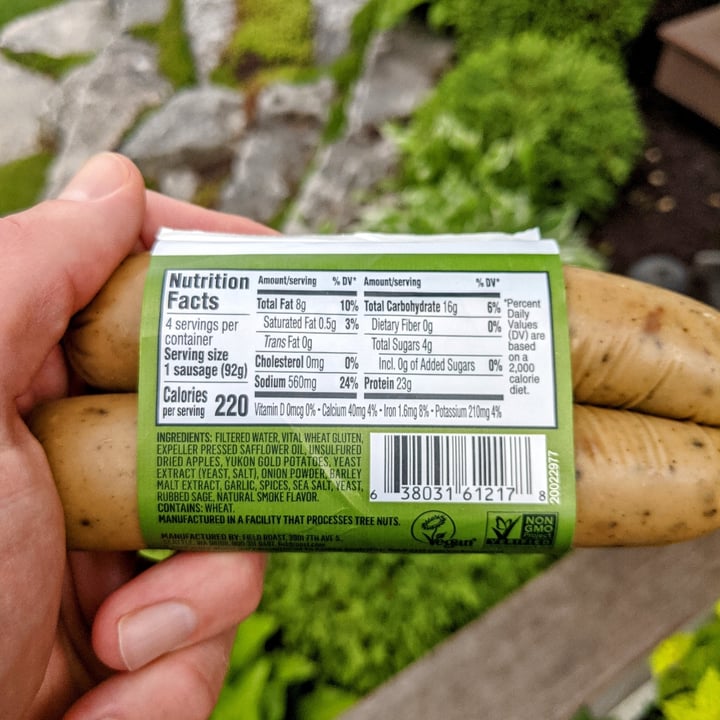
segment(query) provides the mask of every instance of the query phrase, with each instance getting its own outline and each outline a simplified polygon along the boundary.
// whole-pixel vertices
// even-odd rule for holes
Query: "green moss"
[[[311,4],[304,0],[293,2],[282,0],[244,0],[239,5],[239,24],[230,46],[230,52],[237,57],[254,56],[269,64],[281,64],[308,65],[312,59]]]
[[[369,0],[355,15],[351,27],[349,49],[332,64],[331,72],[337,88],[336,97],[331,108],[325,134],[325,140],[329,142],[340,137],[345,126],[345,106],[353,86],[362,71],[365,54],[370,40],[376,33],[391,29],[405,20],[414,8],[424,3],[420,0]]]
[[[0,5],[0,27],[19,16],[43,9],[58,3],[58,0],[4,0]]]
[[[159,54],[158,61],[160,69],[168,78],[175,88],[188,86],[196,83],[196,76],[193,59],[188,40],[184,30],[182,0],[171,0],[166,16],[159,26],[157,39]]]
[[[0,167],[0,216],[23,210],[35,204],[40,197],[45,184],[47,170],[54,156],[47,151],[33,156],[12,162]]]
[[[129,34],[135,38],[151,44],[156,44],[158,40],[159,25],[157,24],[144,23],[133,27],[129,29]]]
[[[8,59],[29,69],[49,76],[55,79],[59,79],[73,68],[86,63],[93,58],[93,54],[73,54],[59,58],[53,57],[38,53],[18,53],[8,50],[1,51]]]
[[[313,66],[311,6],[309,0],[244,0],[238,3],[238,27],[227,49],[221,66],[212,74],[213,81],[231,85],[251,85],[277,78],[278,71],[286,78],[294,79],[296,71]]]

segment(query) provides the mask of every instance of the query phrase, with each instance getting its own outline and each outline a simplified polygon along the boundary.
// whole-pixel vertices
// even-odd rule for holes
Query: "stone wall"
[[[56,154],[48,172],[45,196],[54,196],[88,157],[101,150],[117,150],[134,159],[150,183],[166,194],[190,200],[209,177],[219,184],[215,206],[225,212],[242,214],[267,223],[284,216],[283,231],[295,233],[331,228],[343,231],[356,219],[360,195],[394,170],[397,150],[382,129],[387,121],[408,118],[452,60],[452,44],[411,25],[380,34],[370,40],[361,74],[348,96],[344,134],[329,144],[323,137],[337,90],[328,67],[348,49],[351,22],[365,0],[313,0],[315,57],[322,76],[311,84],[267,84],[250,104],[242,91],[212,84],[210,77],[237,25],[236,0],[184,0],[184,21],[198,79],[196,86],[176,91],[159,70],[157,47],[133,37],[130,31],[141,23],[159,23],[168,11],[168,0],[65,0],[48,9],[23,16],[0,29],[0,48],[17,53],[38,53],[56,58],[87,54],[89,59],[56,80],[31,71],[0,54],[0,107],[5,121],[0,126],[0,165],[29,156],[50,145]]]

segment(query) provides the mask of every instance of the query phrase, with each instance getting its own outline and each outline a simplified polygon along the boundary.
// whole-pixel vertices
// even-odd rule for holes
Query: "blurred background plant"
[[[654,650],[650,659],[650,665],[657,691],[656,701],[643,720],[720,720],[720,602],[715,606],[713,615],[696,629],[678,632],[664,640]]]
[[[451,28],[457,39],[460,54],[467,54],[501,37],[511,37],[531,29],[547,37],[564,42],[569,39],[575,41],[581,47],[590,49],[613,62],[623,64],[623,50],[641,32],[654,0],[619,0],[615,3],[604,0],[590,0],[580,3],[573,3],[566,0],[550,0],[540,5],[532,0],[516,0],[512,3],[495,0],[488,0],[480,3],[473,0],[437,0],[431,4],[430,21],[437,28]]]
[[[230,674],[213,720],[236,720],[254,717],[247,708],[257,708],[257,720],[329,720],[487,609],[531,577],[549,566],[553,558],[547,555],[412,555],[353,553],[343,554],[287,554],[273,555],[269,564],[265,592],[257,617],[240,627],[232,660]]]
[[[158,62],[160,71],[172,84],[177,89],[190,86],[196,83],[197,79],[188,39],[183,29],[183,0],[168,0],[168,9],[166,15],[159,24],[142,24],[132,28],[132,34],[139,39],[145,40],[157,46],[158,50]]]
[[[623,48],[641,28],[649,0],[636,0],[612,6],[598,1],[580,9],[572,2],[532,9],[525,4],[475,3],[458,0],[369,0],[354,17],[350,49],[329,68],[340,90],[325,131],[329,140],[341,130],[349,92],[362,72],[364,54],[371,37],[412,20],[451,37],[456,45],[456,62],[407,125],[383,129],[400,145],[401,159],[398,171],[367,197],[360,223],[362,229],[390,232],[459,232],[490,230],[514,231],[536,226],[559,241],[565,262],[599,266],[604,259],[587,244],[588,228],[610,208],[634,166],[643,144],[642,125],[623,66]],[[255,94],[270,81],[308,79],[322,70],[313,65],[311,0],[303,2],[238,0],[238,25],[212,80]],[[197,81],[182,20],[183,0],[169,0],[166,16],[159,24],[134,27],[131,34],[158,46],[160,70],[176,89],[190,86]],[[0,213],[4,214],[27,206],[40,196],[53,147],[38,156],[0,168]],[[53,58],[2,51],[15,61],[56,76],[83,61],[84,57]],[[4,21],[50,3],[46,0],[10,0],[5,7]],[[217,198],[217,177],[211,189],[200,189],[196,199],[212,204]]]
[[[720,602],[717,602],[710,615],[696,627],[676,632],[663,640],[654,648],[648,661],[654,688],[654,698],[636,720],[720,720]],[[582,709],[572,720],[614,720],[595,716],[586,709]]]
[[[484,50],[471,52],[442,78],[429,100],[415,112],[408,126],[394,131],[402,153],[401,172],[384,185],[382,204],[368,209],[360,224],[375,230],[423,233],[492,229],[514,232],[534,225],[548,237],[555,237],[566,250],[565,261],[583,264],[600,264],[583,242],[582,220],[597,220],[613,205],[619,188],[625,183],[643,147],[644,133],[633,95],[620,66],[606,61],[574,42],[559,43],[533,31],[491,42]]]
[[[312,10],[309,0],[298,0],[294,3],[283,0],[238,0],[238,28],[225,52],[224,61],[213,74],[213,80],[230,86],[259,84],[279,79],[296,80],[307,76],[313,64],[312,21]]]

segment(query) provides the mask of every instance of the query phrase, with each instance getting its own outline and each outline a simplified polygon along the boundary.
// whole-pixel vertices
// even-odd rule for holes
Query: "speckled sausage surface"
[[[573,395],[574,401],[593,405],[637,409],[656,416],[690,420],[711,425],[720,425],[720,314],[717,310],[683,295],[620,276],[566,266],[565,277],[571,350]]]
[[[137,394],[120,394],[72,397],[48,403],[36,409],[29,419],[30,428],[45,450],[64,510],[66,523],[66,542],[69,549],[100,550],[136,550],[144,547],[138,516],[136,469],[137,429]]]
[[[575,405],[574,411],[577,514],[574,544],[578,546],[636,545],[660,545],[696,538],[720,528],[720,429],[628,411]]]
[[[65,338],[65,349],[70,364],[89,385],[102,390],[128,392],[137,390],[139,353],[140,324],[144,284],[150,259],[148,252],[128,257],[115,272],[89,305],[75,316]]]

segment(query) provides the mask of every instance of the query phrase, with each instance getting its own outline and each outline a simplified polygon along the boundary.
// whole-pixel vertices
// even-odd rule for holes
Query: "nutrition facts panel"
[[[556,426],[555,373],[551,299],[547,272],[308,270],[251,270],[165,269],[159,317],[157,406],[157,424],[274,424],[465,427],[552,427]]]

